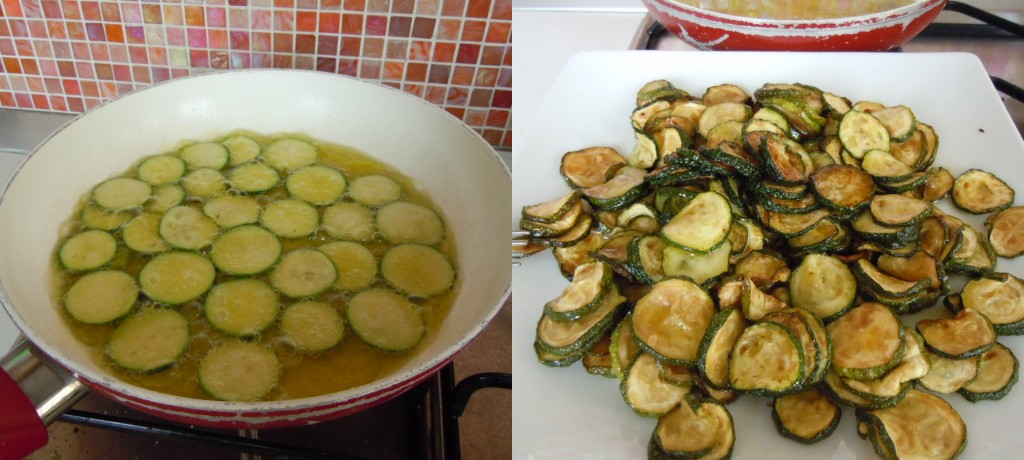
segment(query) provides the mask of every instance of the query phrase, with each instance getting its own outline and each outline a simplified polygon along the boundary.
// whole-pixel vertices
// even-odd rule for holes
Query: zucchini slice
[[[661,234],[670,244],[689,251],[706,253],[711,251],[727,240],[732,225],[732,211],[728,200],[720,194],[713,192],[705,192],[697,195],[684,206],[661,230]]]
[[[861,168],[868,174],[876,179],[882,184],[888,184],[905,180],[911,177],[915,172],[911,167],[903,163],[889,152],[883,150],[875,149],[867,152],[861,160]]]
[[[159,234],[167,243],[176,248],[191,250],[196,250],[204,248],[212,244],[220,231],[220,227],[211,219],[198,209],[187,205],[178,205],[165,212],[161,218],[158,230]]]
[[[789,287],[790,301],[793,306],[807,310],[824,321],[830,321],[838,317],[853,306],[857,293],[857,281],[847,265],[833,255],[812,253],[805,256],[789,278]]]
[[[929,170],[927,179],[922,189],[922,199],[934,202],[939,200],[950,194],[955,180],[949,171],[941,167],[937,167]]]
[[[284,138],[272,142],[263,149],[262,156],[265,163],[280,171],[290,171],[314,164],[317,160],[318,156],[318,151],[316,147],[308,142],[298,139]]]
[[[857,412],[858,419],[872,427],[877,435],[870,438],[876,450],[891,453],[891,458],[940,458],[951,459],[957,457],[963,450],[967,441],[966,426],[958,413],[942,398],[912,388],[898,404],[888,408]]]
[[[843,115],[838,128],[838,136],[844,148],[856,159],[862,159],[868,151],[876,149],[888,151],[890,142],[890,133],[884,124],[871,114],[853,109]]]
[[[826,326],[832,343],[832,367],[839,376],[862,380],[870,380],[880,377],[899,363],[906,351],[904,338],[905,331],[898,317],[885,305],[870,302],[859,304]]]
[[[710,401],[706,401],[692,407],[685,402],[659,418],[648,447],[651,458],[702,458],[706,459],[727,458],[731,450],[734,433],[731,415],[722,404]]]
[[[229,228],[245,224],[251,224],[258,221],[262,208],[257,200],[249,196],[228,194],[223,194],[206,200],[202,207],[203,213],[212,219],[220,228]]]
[[[222,144],[218,142],[197,142],[184,147],[179,151],[178,155],[186,164],[190,170],[194,170],[204,168],[210,168],[218,170],[224,167],[229,162],[229,153],[226,147]]]
[[[989,216],[985,223],[988,230],[988,238],[994,252],[999,256],[1011,258],[1024,254],[1024,231],[1020,230],[1024,227],[1024,207],[1009,207]]]
[[[916,131],[917,125],[917,120],[911,109],[902,105],[886,107],[880,110],[872,111],[871,115],[875,117],[885,126],[889,133],[891,142],[901,142],[907,139]]]
[[[118,211],[140,207],[152,196],[152,188],[150,184],[137,179],[122,177],[109,179],[96,186],[92,193],[93,201],[102,208],[113,211]]]
[[[332,348],[340,343],[344,337],[345,325],[341,315],[335,308],[326,302],[314,301],[304,301],[290,305],[282,312],[279,325],[283,340],[297,350],[304,353],[319,353]]]
[[[308,236],[315,232],[319,224],[320,218],[317,209],[312,205],[306,202],[294,199],[283,199],[274,201],[264,206],[259,219],[262,226],[279,236],[285,238],[300,238]]]
[[[267,230],[255,225],[241,225],[225,231],[213,242],[210,252],[210,259],[218,269],[232,275],[253,275],[267,271],[279,260],[282,252],[282,245],[276,236]]]
[[[667,244],[659,235],[643,235],[631,240],[627,249],[628,255],[628,264],[636,280],[645,284],[653,284],[664,278],[663,261],[664,254]]]
[[[620,392],[627,405],[639,415],[646,417],[658,417],[663,415],[678,406],[690,389],[664,381],[661,376],[657,359],[652,355],[643,352],[633,361],[625,371],[624,376],[620,383]]]
[[[727,241],[708,253],[693,252],[668,245],[662,251],[662,272],[669,277],[685,277],[701,285],[728,271],[729,267],[731,251],[731,244]]]
[[[380,264],[380,272],[382,277],[389,285],[413,298],[429,298],[450,290],[456,280],[456,272],[448,257],[433,247],[417,244],[401,244],[393,246],[382,256]]]
[[[587,349],[602,336],[605,331],[616,324],[617,312],[626,299],[619,294],[618,289],[613,285],[612,290],[605,297],[601,306],[589,314],[575,321],[567,322],[558,322],[553,320],[545,315],[541,315],[536,331],[536,343],[543,351],[557,355],[569,355]]]
[[[620,381],[624,376],[624,371],[643,351],[632,335],[631,314],[627,314],[613,329],[610,336],[609,351],[611,355],[613,373]]]
[[[521,215],[522,220],[550,224],[554,223],[561,219],[582,197],[582,193],[576,190],[568,194],[558,198],[539,204],[524,206]]]
[[[601,248],[607,240],[600,232],[592,229],[584,238],[575,244],[567,247],[555,247],[552,251],[554,257],[557,262],[562,275],[571,280],[573,274],[577,266],[594,260],[591,253]]]
[[[780,435],[803,444],[813,444],[828,438],[837,428],[841,419],[842,412],[840,407],[829,399],[823,392],[815,388],[776,398],[772,401],[772,418]]]
[[[421,342],[426,333],[425,321],[420,307],[399,294],[385,289],[374,288],[359,292],[349,300],[344,310],[345,321],[362,341],[373,348],[387,352],[403,352],[411,349]]]
[[[806,388],[816,384],[824,377],[825,370],[818,368],[819,364],[824,361],[821,354],[828,351],[820,348],[806,316],[797,313],[797,309],[783,309],[765,315],[761,321],[777,323],[787,328],[798,340],[803,349],[804,363],[804,376],[799,386]]]
[[[58,252],[58,257],[63,267],[72,271],[86,271],[102,267],[115,258],[117,250],[117,241],[115,237],[106,231],[98,230],[86,230],[70,237],[62,243]]]
[[[729,375],[730,355],[733,348],[740,335],[747,326],[747,322],[740,311],[734,308],[725,308],[714,314],[701,342],[698,351],[698,368],[709,386],[720,390],[729,388]]]
[[[747,121],[752,115],[752,110],[747,104],[740,102],[733,102],[729,101],[710,105],[703,111],[698,121],[698,133],[703,137],[708,138],[711,130],[716,127],[724,123],[733,121],[741,123]],[[739,124],[737,128],[743,125]]]
[[[1019,363],[1012,350],[998,342],[981,356],[976,377],[958,389],[959,393],[969,401],[974,402],[982,400],[999,400],[1006,396],[1018,380],[1019,368]]]
[[[180,313],[175,310],[163,308],[145,308],[120,323],[114,330],[107,344],[106,353],[115,364],[128,371],[139,373],[154,373],[168,368],[176,363],[186,352],[190,339],[188,320]]]
[[[709,295],[698,285],[686,279],[666,279],[654,285],[647,294],[636,301],[632,315],[633,334],[643,349],[662,360],[675,364],[688,365],[696,364],[700,344],[715,312],[715,306]]]
[[[372,238],[376,230],[374,214],[372,210],[356,203],[340,202],[324,209],[322,219],[322,226],[328,235],[341,240],[366,241]]]
[[[369,175],[354,178],[348,187],[348,194],[354,201],[364,205],[375,208],[397,200],[401,198],[403,193],[402,186],[394,180],[384,175]]]
[[[284,253],[279,262],[271,271],[268,279],[272,286],[286,296],[292,298],[300,298],[317,295],[330,289],[334,286],[338,273],[333,263],[324,253],[312,248],[303,248]]]
[[[809,156],[800,144],[785,137],[772,133],[763,133],[764,137],[758,150],[761,160],[762,168],[768,177],[783,184],[790,185],[805,183],[813,171],[813,164]]]
[[[199,363],[197,372],[199,384],[203,390],[213,398],[226,401],[256,401],[264,398],[277,387],[282,371],[282,365],[273,350],[257,343],[237,341],[231,341],[219,345],[203,357]]]
[[[147,158],[140,163],[136,170],[136,174],[139,179],[153,186],[169,184],[176,182],[186,173],[186,163],[180,157],[168,154],[163,155],[157,155]]]
[[[981,214],[997,212],[1012,206],[1014,199],[1014,190],[1003,181],[992,173],[977,169],[970,169],[956,178],[953,185],[951,193],[954,204],[961,209],[973,214]]]
[[[805,362],[804,350],[798,338],[785,326],[772,322],[760,322],[747,327],[740,336],[732,350],[729,371],[730,386],[737,392],[762,396],[779,396],[794,392],[805,377]]]
[[[740,295],[740,307],[745,317],[752,321],[756,321],[760,320],[770,313],[777,312],[786,308],[787,304],[771,295],[764,292],[749,278],[741,277],[742,285]]]
[[[235,167],[228,173],[227,178],[228,183],[232,189],[242,192],[253,193],[265,192],[277,186],[280,180],[280,175],[274,168],[264,163],[257,163],[246,163]]]
[[[251,161],[259,157],[262,150],[262,145],[254,139],[245,135],[233,135],[220,141],[227,149],[229,153],[229,165],[237,165]]]
[[[114,270],[103,270],[89,273],[76,280],[64,295],[64,307],[68,314],[77,321],[87,324],[106,324],[114,321],[128,314],[135,304],[138,298],[139,288],[134,279],[125,272]]]
[[[342,172],[336,169],[319,165],[310,165],[290,172],[285,181],[285,187],[292,196],[315,205],[329,205],[340,199],[346,192],[348,185],[348,180]]]
[[[227,190],[228,186],[226,179],[220,171],[212,168],[202,168],[191,171],[183,177],[180,183],[188,195],[196,198],[205,199],[215,196]]]
[[[593,206],[600,209],[615,210],[624,209],[641,197],[646,190],[645,183],[646,170],[628,165],[619,168],[613,176],[605,182],[597,185],[582,189],[583,194]]]
[[[607,147],[591,147],[586,149],[569,152],[563,155],[560,164],[560,173],[564,180],[573,188],[581,189],[596,186],[607,182],[618,168],[627,163],[625,158],[614,149]]]
[[[997,277],[973,279],[968,281],[964,286],[959,297],[962,307],[977,311],[989,319],[998,333],[1005,335],[1018,335],[1024,328],[1024,282],[1010,273],[1001,278]]]
[[[177,305],[187,303],[207,292],[214,282],[216,274],[216,270],[213,263],[207,258],[197,253],[176,251],[157,254],[145,264],[138,275],[138,282],[142,292],[156,302],[172,305]]]
[[[242,338],[254,338],[277,320],[280,309],[278,295],[272,288],[262,281],[251,279],[234,279],[214,285],[207,294],[203,306],[204,317],[214,328],[231,335]]]
[[[318,250],[324,253],[331,260],[338,272],[335,288],[343,291],[354,292],[369,286],[376,280],[379,270],[376,256],[365,246],[359,243],[347,241],[336,241],[319,246]]]
[[[862,292],[873,297],[907,298],[925,290],[932,282],[928,279],[923,279],[916,281],[907,281],[884,273],[867,259],[861,259],[852,265],[852,271],[859,283]]]
[[[870,204],[874,195],[875,186],[870,176],[860,169],[849,165],[834,164],[817,169],[811,176],[811,184],[818,199],[828,208],[843,214],[850,214],[858,212]]]
[[[606,263],[596,261],[577,266],[571,282],[557,298],[545,304],[543,314],[557,321],[574,321],[598,308],[601,304],[605,295],[609,292],[612,281],[613,270]]]
[[[124,226],[121,233],[122,239],[126,247],[135,251],[142,253],[154,253],[163,252],[171,249],[171,247],[159,234],[159,227],[161,219],[161,215],[156,213],[145,212],[135,217]]]
[[[437,213],[428,207],[405,201],[395,201],[378,209],[375,216],[375,224],[377,229],[386,240],[392,243],[420,243],[430,245],[439,243],[445,238],[445,226],[443,221]]]
[[[144,211],[149,212],[162,214],[169,209],[182,203],[185,197],[185,191],[180,185],[174,184],[165,184],[154,188],[152,196],[144,205]]]
[[[869,207],[872,216],[876,222],[884,226],[899,227],[917,224],[932,213],[933,206],[930,202],[897,194],[883,194],[874,196]]]
[[[610,337],[611,329],[585,351],[582,361],[584,368],[589,374],[602,376],[611,378],[615,378],[612,368],[612,360],[610,351]]]
[[[963,359],[951,359],[940,356],[925,349],[924,354],[929,363],[929,371],[917,381],[926,390],[939,393],[948,394],[954,393],[977,376],[982,355]]]
[[[908,329],[905,333],[905,347],[906,351],[898,364],[879,378],[870,380],[863,380],[844,378],[843,382],[849,390],[862,397],[875,401],[888,399],[896,397],[903,391],[903,387],[927,374],[929,369],[929,362],[924,355],[924,346],[918,335]]]
[[[917,324],[917,329],[925,341],[926,345],[931,352],[950,359],[963,359],[984,353],[994,346],[997,338],[997,334],[991,321],[987,317],[976,310],[968,308],[964,308],[952,318],[936,319],[922,319]]]

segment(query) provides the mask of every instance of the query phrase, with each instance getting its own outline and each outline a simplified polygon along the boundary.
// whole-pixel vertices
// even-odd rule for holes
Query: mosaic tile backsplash
[[[343,74],[385,84],[430,101],[466,122],[494,146],[510,147],[512,67],[511,26],[511,0],[264,0],[104,1],[0,0],[0,107],[79,113],[126,92],[168,79],[219,69],[262,68],[298,68]]]

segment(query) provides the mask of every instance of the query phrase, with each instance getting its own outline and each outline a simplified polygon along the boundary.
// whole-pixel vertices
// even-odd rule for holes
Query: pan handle
[[[0,460],[20,459],[44,446],[48,440],[47,426],[88,392],[88,388],[59,366],[51,366],[44,362],[23,337],[19,337],[18,341],[0,361],[0,394],[4,415],[0,419]]]

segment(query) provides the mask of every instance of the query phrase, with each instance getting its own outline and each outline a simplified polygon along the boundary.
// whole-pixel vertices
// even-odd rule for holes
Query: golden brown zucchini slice
[[[803,308],[825,321],[829,321],[839,316],[852,306],[857,294],[857,282],[847,265],[835,257],[827,254],[807,254],[794,271],[789,281],[790,302],[794,307]]]
[[[780,435],[803,444],[813,444],[828,438],[838,426],[842,413],[841,408],[831,400],[819,389],[812,388],[801,392],[776,398],[772,401],[772,418]]]
[[[732,211],[728,200],[723,196],[714,192],[705,192],[697,195],[684,206],[660,231],[669,244],[694,252],[710,252],[727,240],[732,225]]]
[[[989,216],[985,223],[988,230],[988,239],[995,253],[999,256],[1011,258],[1024,254],[1024,206],[1007,208]]]
[[[713,459],[728,458],[731,453],[735,436],[731,415],[723,405],[715,402],[706,401],[692,407],[684,402],[670,412],[660,417],[648,446],[649,458],[694,458]]]
[[[607,329],[615,324],[619,307],[627,300],[620,295],[617,288],[613,286],[606,296],[600,306],[592,312],[575,321],[565,322],[558,322],[545,315],[541,316],[536,329],[536,343],[545,352],[556,355],[567,355],[586,350],[598,340]]]
[[[981,400],[999,400],[1006,396],[1018,380],[1019,363],[1012,350],[998,342],[981,356],[976,377],[964,385],[958,390],[968,401],[975,402]]]
[[[635,359],[625,371],[624,376],[620,383],[620,392],[626,404],[630,407],[639,415],[646,417],[658,417],[669,412],[681,402],[690,389],[664,381],[661,376],[657,360],[652,354],[642,353]]]
[[[1000,211],[1011,206],[1014,201],[1014,190],[1002,180],[992,173],[978,169],[970,169],[957,177],[954,182],[951,194],[954,204],[965,211],[975,214],[982,214]]]
[[[868,113],[860,111],[854,109],[843,115],[838,128],[838,136],[844,147],[854,158],[861,159],[870,150],[879,149],[888,151],[890,142],[890,136],[886,127],[875,117]]]
[[[898,317],[886,305],[868,302],[854,307],[826,326],[832,341],[832,367],[840,376],[863,380],[870,380],[880,377],[899,363],[906,351],[904,339],[905,331]]]
[[[581,216],[585,214],[582,200],[578,200],[573,204],[553,222],[548,223],[526,220],[520,220],[520,228],[530,232],[531,236],[538,238],[554,238],[567,233],[576,225]]]
[[[898,364],[879,378],[871,380],[861,380],[844,378],[843,383],[853,392],[868,399],[876,401],[896,397],[903,391],[903,386],[926,375],[929,369],[929,362],[924,355],[924,348],[923,341],[913,330],[905,330],[904,346],[906,351]]]
[[[626,164],[626,159],[613,148],[597,146],[565,153],[561,159],[560,174],[569,185],[574,188],[587,188],[602,184],[611,178],[619,167]]]
[[[636,302],[632,315],[633,333],[642,348],[660,359],[676,364],[689,365],[696,364],[698,350],[707,328],[716,312],[715,306],[710,297],[700,286],[686,279],[668,279],[653,285],[650,291]]]
[[[1001,274],[1002,276],[969,280],[965,285],[958,298],[963,307],[970,308],[979,312],[990,320],[998,333],[1002,335],[1019,335],[1024,332],[1024,283],[1018,278],[1011,274]]]
[[[625,369],[643,352],[632,333],[631,316],[631,312],[619,322],[614,328],[610,337],[609,351],[612,358],[612,370],[614,375],[620,380],[623,378]]]
[[[557,298],[545,304],[543,314],[555,321],[574,321],[586,315],[600,307],[605,297],[611,290],[613,270],[607,264],[600,262],[592,262],[578,266],[570,283]]]
[[[785,326],[772,322],[760,322],[747,327],[740,336],[732,350],[729,377],[731,387],[737,392],[762,396],[780,396],[796,391],[805,376],[805,362],[804,350],[797,336]]]
[[[814,172],[811,177],[811,183],[818,199],[827,207],[841,213],[847,214],[857,212],[869,204],[874,195],[875,185],[871,178],[864,170],[848,165],[835,164],[822,167]]]
[[[918,379],[918,383],[924,388],[930,391],[947,394],[954,393],[977,376],[980,363],[981,355],[963,359],[951,359],[942,357],[925,349],[924,354],[929,363],[929,369],[927,374]]]
[[[951,192],[955,179],[949,171],[942,167],[935,167],[928,170],[928,177],[922,189],[922,200],[934,202],[946,197]]]
[[[955,458],[965,447],[967,440],[966,426],[958,413],[942,398],[917,390],[910,390],[906,397],[893,407],[868,411],[858,411],[857,418],[872,427],[877,436],[869,438],[875,445],[876,450],[891,453],[891,458],[938,458],[950,459]]]
[[[624,209],[641,197],[645,190],[644,183],[646,171],[642,169],[628,165],[622,167],[607,181],[601,184],[582,189],[585,198],[595,207],[600,209],[615,210]]]
[[[929,350],[941,356],[953,359],[962,359],[984,353],[996,343],[997,334],[992,323],[987,317],[976,310],[968,308],[964,308],[952,318],[936,319],[924,319],[918,322],[917,330],[925,340],[926,345]]]
[[[563,216],[582,198],[582,194],[576,189],[571,192],[558,198],[542,203],[532,205],[524,206],[521,215],[523,220],[549,224],[556,222]]]
[[[714,315],[701,342],[698,352],[698,366],[708,386],[720,390],[729,388],[729,375],[730,355],[733,348],[740,335],[747,326],[747,322],[739,310],[734,308],[724,308]]]
[[[932,212],[933,206],[930,202],[897,194],[884,194],[875,196],[871,201],[869,208],[872,216],[876,222],[884,226],[899,227],[917,224]]]
[[[861,287],[862,291],[874,297],[905,298],[920,293],[931,284],[927,278],[916,281],[907,281],[884,273],[867,259],[859,259],[851,268]]]

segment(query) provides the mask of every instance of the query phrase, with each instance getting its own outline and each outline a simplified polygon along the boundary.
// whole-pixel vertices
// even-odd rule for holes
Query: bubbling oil
[[[450,290],[433,298],[413,300],[423,314],[426,327],[425,337],[416,348],[406,353],[385,353],[367,346],[347,328],[340,344],[324,352],[309,354],[297,352],[282,337],[276,325],[271,325],[258,336],[247,340],[264,344],[274,351],[282,365],[281,381],[265,400],[284,400],[311,397],[345,390],[376,381],[393,373],[409,362],[435,338],[457,295],[461,277],[457,276],[455,284]],[[186,304],[174,307],[188,319],[191,339],[186,351],[176,364],[165,370],[148,374],[128,372],[116,365],[106,353],[106,345],[116,325],[91,325],[77,322],[63,311],[60,300],[73,283],[84,274],[64,271],[57,261],[55,248],[51,270],[51,295],[72,333],[85,348],[95,364],[128,383],[155,391],[190,398],[211,399],[199,386],[197,371],[199,361],[218,344],[239,339],[217,330],[205,320],[203,312],[204,296]],[[323,142],[306,136],[293,134],[268,136],[246,131],[237,131],[224,136],[246,135],[265,145],[281,137],[302,139],[316,146],[319,152],[318,163],[341,170],[349,181],[364,175],[385,175],[403,186],[402,199],[434,209],[444,220],[444,215],[425,191],[417,190],[410,178],[384,163],[354,148]],[[122,244],[114,260],[104,268],[122,270],[136,277],[151,256],[128,250]],[[334,240],[321,228],[308,238],[282,239],[282,254],[300,248],[315,247]],[[80,201],[74,216],[62,228],[61,241],[85,228],[78,216],[89,201],[88,193]],[[328,303],[342,312],[353,293],[332,290],[317,299]],[[282,181],[277,188],[254,197],[262,206],[288,196]],[[363,243],[379,261],[389,246],[378,234]],[[444,240],[436,247],[452,261],[458,260],[450,232],[446,232]],[[292,303],[310,299],[290,299],[281,295],[280,311]],[[233,277],[218,270],[215,285]],[[141,295],[135,308],[153,304]],[[201,201],[186,199],[185,205],[201,207]],[[136,168],[134,164],[121,176],[132,177]],[[387,285],[379,276],[370,287]],[[209,256],[209,246],[199,252]],[[253,278],[267,280],[265,274]]]

